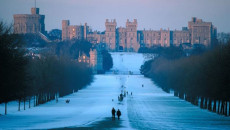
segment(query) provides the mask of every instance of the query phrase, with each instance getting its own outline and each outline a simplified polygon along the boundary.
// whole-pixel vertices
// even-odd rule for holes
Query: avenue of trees
[[[166,50],[164,53],[160,53],[158,57],[152,60],[146,62],[142,65],[141,69],[141,73],[150,78],[160,87],[166,92],[170,92],[170,90],[174,90],[174,95],[191,103],[198,106],[203,109],[207,109],[210,111],[215,112],[219,114],[229,116],[230,114],[230,42],[226,45],[220,45],[211,50],[207,51],[202,54],[198,54],[187,57],[174,48],[169,51],[171,49]]]
[[[66,95],[78,90],[92,82],[93,76],[91,70],[88,66],[83,63],[79,63],[74,60],[72,56],[77,57],[78,52],[76,52],[76,49],[83,51],[90,49],[86,46],[80,45],[74,49],[71,45],[72,48],[71,55],[67,55],[56,46],[51,45],[48,53],[41,54],[41,58],[36,57],[32,56],[27,56],[24,39],[20,36],[12,33],[12,29],[8,27],[2,22],[0,22],[0,62],[1,60],[0,69],[0,103],[5,103],[5,114],[7,114],[7,103],[10,101],[17,100],[19,104],[18,110],[20,111],[20,105],[23,100],[24,104],[24,110],[25,108],[25,102],[29,100],[29,106],[30,108],[33,100],[33,107],[38,105],[54,99],[58,102],[58,97]]]

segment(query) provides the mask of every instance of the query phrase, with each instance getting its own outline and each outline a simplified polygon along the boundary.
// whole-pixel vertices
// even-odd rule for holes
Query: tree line
[[[73,48],[72,55],[66,55],[59,50],[58,51],[58,47],[53,44],[49,46],[49,51],[41,55],[41,57],[39,58],[32,56],[27,56],[24,42],[22,37],[18,35],[12,33],[12,29],[8,27],[2,22],[0,22],[0,62],[1,60],[0,69],[0,103],[5,103],[5,114],[7,114],[7,104],[9,101],[18,100],[19,105],[18,109],[20,112],[20,105],[21,101],[24,101],[24,110],[25,108],[25,102],[29,100],[29,107],[31,107],[31,99],[33,99],[34,106],[41,104],[54,99],[57,101],[59,96],[64,96],[78,90],[91,83],[93,79],[93,76],[91,70],[88,66],[83,63],[79,63],[74,60],[71,56],[77,53]],[[88,47],[84,46],[77,48],[82,51]],[[59,55],[56,54],[59,52]]]
[[[168,51],[169,53],[160,54],[157,58],[148,61],[144,63],[141,67],[141,73],[150,78],[159,86],[166,92],[170,92],[170,90],[174,90],[174,95],[191,103],[198,106],[203,109],[207,109],[210,111],[226,116],[230,116],[230,42],[226,45],[220,45],[211,50],[207,51],[202,54],[194,55],[187,57],[183,55],[175,55],[175,51]]]

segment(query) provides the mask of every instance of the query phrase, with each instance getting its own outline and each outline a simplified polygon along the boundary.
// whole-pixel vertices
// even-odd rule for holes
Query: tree
[[[26,84],[25,82],[27,77],[26,76],[25,67],[27,63],[27,60],[25,56],[25,51],[23,48],[23,43],[18,35],[12,34],[12,32],[11,28],[6,26],[3,22],[0,22],[0,62],[1,60],[0,69],[0,102],[5,102],[5,114],[7,114],[7,102],[20,98],[25,96],[26,92]]]
[[[113,60],[111,55],[107,50],[103,50],[101,51],[103,58],[103,69],[106,71],[110,70],[113,66]]]

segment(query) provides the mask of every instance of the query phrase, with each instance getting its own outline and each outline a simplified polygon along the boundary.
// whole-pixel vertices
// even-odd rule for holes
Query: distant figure
[[[127,90],[127,94],[128,96],[128,92]]]
[[[71,101],[68,99],[67,98],[66,103],[69,103]]]
[[[112,109],[112,119],[115,119],[115,115],[116,111],[113,107]]]
[[[118,109],[117,113],[118,119],[119,121],[121,114],[121,113],[119,109]]]
[[[132,91],[131,94],[132,96]]]
[[[142,86],[143,87],[144,87],[143,83]]]
[[[111,100],[114,101],[114,99]]]

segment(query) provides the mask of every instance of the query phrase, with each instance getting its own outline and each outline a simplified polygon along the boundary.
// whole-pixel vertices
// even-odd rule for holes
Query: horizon
[[[187,27],[188,21],[190,21],[192,17],[196,17],[206,22],[212,22],[215,27],[217,27],[217,32],[230,32],[230,25],[228,24],[230,21],[230,17],[227,12],[230,12],[229,4],[230,6],[230,1],[224,0],[205,0],[201,1],[197,0],[192,1],[180,0],[153,0],[155,1],[147,0],[132,0],[128,0],[124,1],[120,0],[112,1],[114,0],[99,0],[95,1],[89,0],[82,1],[78,0],[71,0],[65,1],[59,0],[55,0],[55,5],[53,0],[37,0],[36,7],[40,9],[40,14],[45,15],[45,28],[47,32],[53,29],[61,29],[61,24],[62,20],[70,20],[70,25],[78,25],[86,23],[93,29],[91,30],[104,31],[105,29],[105,19],[116,19],[117,23],[117,27],[124,27],[127,19],[134,20],[132,19],[137,19],[138,23],[138,30],[150,29],[155,30],[166,29],[175,30],[180,30],[184,27]],[[30,9],[35,6],[35,1],[21,0],[13,0],[9,1],[5,0],[1,0],[0,3],[0,19],[8,24],[13,24],[13,14],[30,14]]]

